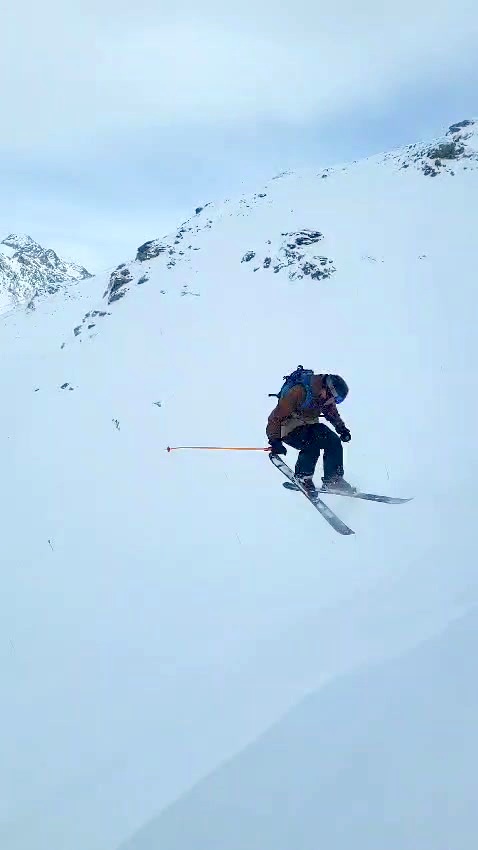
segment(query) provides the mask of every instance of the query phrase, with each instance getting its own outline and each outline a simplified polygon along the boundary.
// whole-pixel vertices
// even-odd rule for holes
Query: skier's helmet
[[[329,374],[325,376],[325,384],[336,404],[340,404],[346,397],[349,391],[348,387],[344,379],[338,375]]]

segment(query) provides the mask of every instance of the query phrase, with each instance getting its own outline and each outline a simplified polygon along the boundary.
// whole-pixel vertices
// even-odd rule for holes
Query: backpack
[[[306,394],[305,400],[300,407],[302,411],[315,405],[315,399],[312,391],[311,382],[314,375],[313,370],[303,368],[300,364],[296,370],[289,375],[283,376],[284,382],[279,393],[272,393],[268,395],[280,399],[284,397],[294,386],[299,385],[303,386]]]

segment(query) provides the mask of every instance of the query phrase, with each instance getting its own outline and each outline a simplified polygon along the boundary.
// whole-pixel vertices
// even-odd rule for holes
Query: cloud
[[[1,83],[2,127],[0,146],[5,150],[36,153],[74,150],[77,157],[91,155],[92,144],[106,151],[124,133],[175,128],[193,134],[196,127],[239,127],[246,122],[295,124],[317,119],[328,120],[353,108],[379,105],[416,79],[434,79],[453,73],[467,73],[474,62],[478,37],[478,13],[467,0],[452,4],[439,0],[418,5],[410,0],[395,5],[369,0],[359,5],[349,0],[339,7],[307,1],[296,8],[283,9],[267,1],[260,5],[244,0],[239,9],[207,0],[200,6],[186,2],[173,12],[147,0],[134,3],[84,0],[80,7],[49,1],[10,9],[2,33]]]

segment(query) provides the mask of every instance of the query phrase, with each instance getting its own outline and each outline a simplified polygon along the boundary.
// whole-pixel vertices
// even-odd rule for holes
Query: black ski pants
[[[324,476],[326,480],[338,475],[343,477],[343,449],[341,440],[331,429],[324,424],[318,423],[317,424],[305,425],[300,426],[283,438],[283,442],[292,447],[299,450],[299,454],[295,468],[295,474],[313,476],[322,449],[324,453],[323,458]]]

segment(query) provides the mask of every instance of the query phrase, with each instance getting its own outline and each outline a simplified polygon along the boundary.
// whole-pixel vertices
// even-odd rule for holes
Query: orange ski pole
[[[230,451],[257,451],[270,452],[270,446],[266,447],[235,447],[213,446],[184,446],[172,447],[168,446],[165,451],[170,452],[180,450],[197,450]]]

